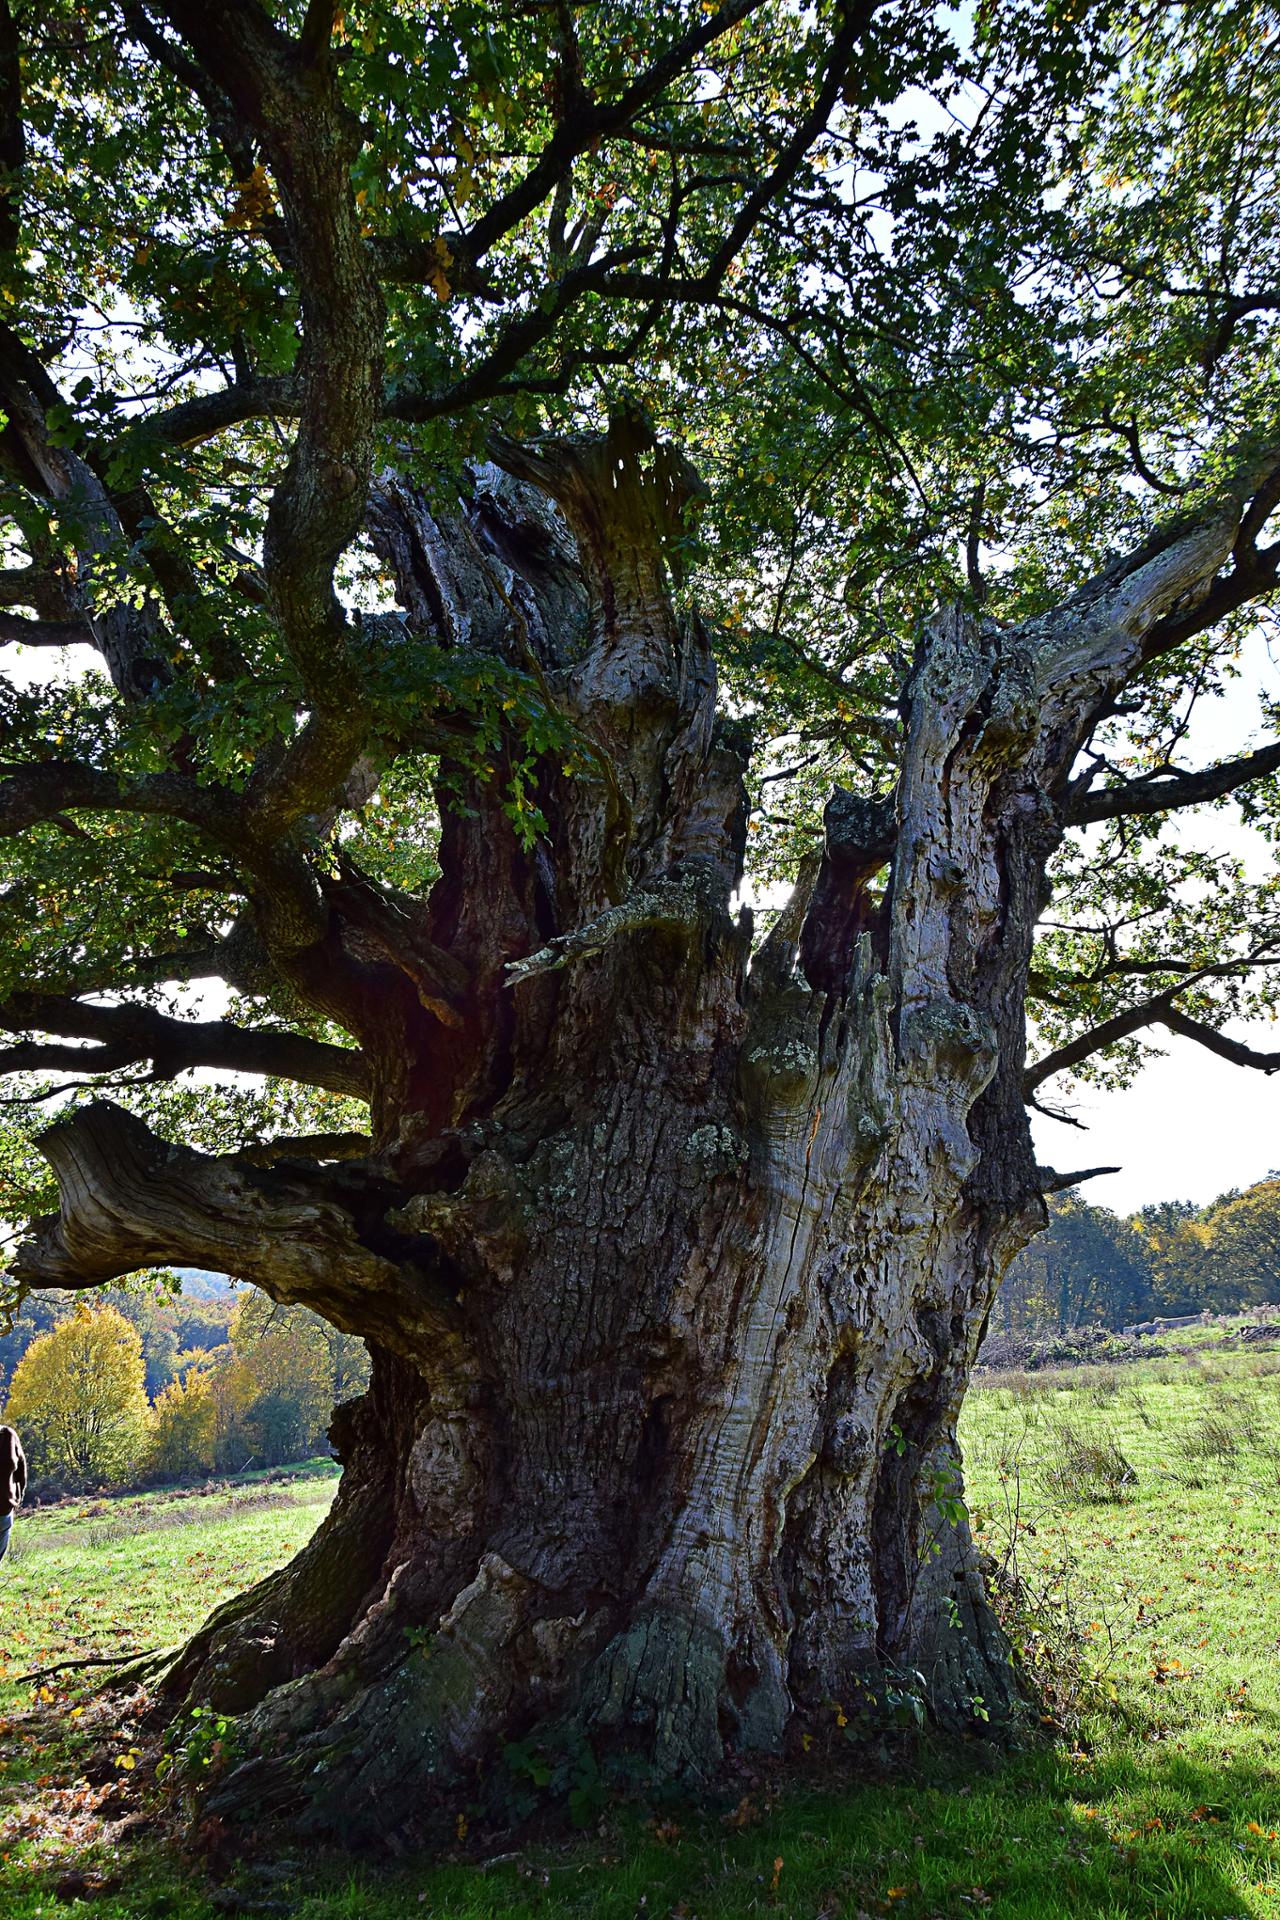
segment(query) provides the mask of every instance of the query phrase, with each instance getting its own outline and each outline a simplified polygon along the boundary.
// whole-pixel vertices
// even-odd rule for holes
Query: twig
[[[93,1666],[104,1666],[119,1665],[147,1658],[161,1649],[137,1650],[117,1656],[92,1656],[57,1663],[14,1677],[8,1684],[24,1684],[44,1679],[59,1672]]]

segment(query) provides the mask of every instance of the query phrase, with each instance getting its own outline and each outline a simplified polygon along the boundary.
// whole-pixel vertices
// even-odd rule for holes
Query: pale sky
[[[1047,1082],[1041,1092],[1050,1103],[1068,1108],[1088,1132],[1033,1114],[1033,1132],[1041,1160],[1063,1172],[1095,1165],[1118,1165],[1122,1171],[1090,1181],[1082,1191],[1088,1200],[1124,1213],[1151,1202],[1182,1197],[1203,1204],[1230,1188],[1247,1186],[1280,1165],[1280,1076],[1230,1065],[1194,1043],[1153,1028],[1164,1056],[1146,1066],[1127,1090],[1107,1091],[1083,1087],[1064,1099],[1056,1082]],[[1240,677],[1222,698],[1199,704],[1179,764],[1203,767],[1272,738],[1261,722],[1259,696],[1280,701],[1280,669],[1259,626],[1242,651]],[[1261,836],[1241,823],[1233,807],[1175,815],[1179,840],[1243,858],[1252,877],[1262,878],[1276,858]],[[1225,1031],[1258,1050],[1280,1052],[1280,1022],[1231,1023]]]

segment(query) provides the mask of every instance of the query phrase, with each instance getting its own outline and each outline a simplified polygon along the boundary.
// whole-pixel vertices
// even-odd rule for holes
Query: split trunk
[[[743,730],[718,711],[711,647],[675,568],[695,487],[682,460],[627,420],[602,439],[504,451],[453,516],[388,478],[376,497],[376,536],[398,579],[406,649],[419,637],[534,678],[568,730],[538,776],[546,829],[526,848],[494,778],[444,760],[440,878],[425,902],[393,895],[350,870],[329,882],[330,942],[291,961],[293,980],[321,1005],[330,961],[364,984],[338,1006],[368,1062],[372,1147],[353,1161],[216,1159],[164,1147],[115,1108],[97,1107],[47,1137],[64,1200],[26,1257],[45,1285],[178,1258],[240,1274],[370,1340],[373,1384],[334,1420],[343,1476],[332,1513],[294,1562],[212,1618],[168,1674],[168,1692],[237,1714],[237,1760],[206,1796],[215,1813],[283,1811],[367,1839],[422,1825],[515,1740],[639,1755],[663,1779],[711,1781],[732,1755],[775,1752],[898,1688],[947,1725],[993,1726],[1016,1711],[1016,1688],[962,1514],[956,1416],[1004,1263],[1044,1217],[1023,1102],[1024,979],[1076,738],[1179,585],[1154,562],[1055,617],[1012,630],[954,610],[927,623],[903,700],[899,773],[892,793],[831,798],[824,843],[761,944],[735,902],[746,832]]]

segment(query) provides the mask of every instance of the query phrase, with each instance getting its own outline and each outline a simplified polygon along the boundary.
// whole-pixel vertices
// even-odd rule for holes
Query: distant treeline
[[[1115,1330],[1155,1318],[1175,1318],[1203,1312],[1235,1313],[1280,1300],[1280,1174],[1276,1172],[1249,1188],[1224,1194],[1206,1207],[1173,1200],[1150,1206],[1128,1217],[1086,1202],[1075,1189],[1049,1200],[1050,1225],[1011,1262],[992,1314],[992,1330],[1015,1331],[1093,1326]]]
[[[22,1433],[37,1485],[44,1491],[115,1487],[277,1465],[319,1452],[335,1405],[365,1389],[370,1361],[364,1344],[301,1307],[279,1307],[253,1287],[232,1288],[222,1277],[190,1274],[177,1292],[173,1278],[82,1293],[43,1293],[29,1296],[0,1340],[0,1409]]]

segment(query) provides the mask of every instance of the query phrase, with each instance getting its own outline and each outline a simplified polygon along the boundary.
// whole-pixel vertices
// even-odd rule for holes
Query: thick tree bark
[[[959,1403],[1004,1263],[1044,1217],[1023,1102],[1024,981],[1076,741],[1163,619],[1206,590],[1232,540],[1229,510],[1102,577],[1057,614],[1009,631],[954,610],[927,625],[905,697],[900,775],[891,796],[832,799],[825,847],[753,959],[749,915],[732,913],[745,833],[742,739],[716,711],[712,653],[696,616],[678,610],[670,565],[696,492],[685,465],[627,418],[603,440],[505,449],[452,520],[388,477],[375,499],[374,534],[398,576],[408,629],[535,673],[582,743],[577,773],[546,765],[539,798],[549,831],[526,853],[493,786],[472,782],[467,810],[445,808],[440,880],[426,903],[392,896],[350,870],[328,884],[329,931],[290,958],[291,979],[315,982],[340,961],[372,1087],[373,1141],[363,1158],[254,1164],[166,1149],[109,1107],[91,1109],[50,1136],[64,1207],[27,1246],[19,1271],[35,1283],[84,1284],[163,1258],[223,1266],[371,1338],[374,1384],[335,1429],[345,1472],[333,1515],[294,1564],[215,1616],[172,1669],[169,1691],[239,1713],[238,1764],[206,1796],[221,1815],[279,1812],[365,1840],[420,1826],[513,1737],[586,1739],[598,1756],[637,1749],[662,1777],[706,1782],[737,1752],[779,1752],[800,1731],[904,1686],[947,1726],[989,1727],[1018,1713],[1017,1691],[957,1500]]]

